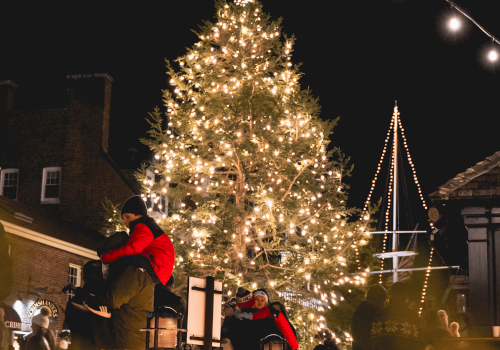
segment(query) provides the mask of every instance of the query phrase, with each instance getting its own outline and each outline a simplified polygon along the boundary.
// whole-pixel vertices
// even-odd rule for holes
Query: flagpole
[[[393,187],[393,228],[392,251],[395,252],[398,250],[398,246],[397,241],[398,241],[397,226],[397,202],[398,198],[397,193],[398,171],[398,159],[397,155],[398,145],[398,117],[397,100],[395,101],[394,126],[393,152],[394,160],[394,169],[393,176],[394,174]],[[393,260],[393,283],[398,282],[398,274],[397,270],[398,266],[398,257],[394,255]]]

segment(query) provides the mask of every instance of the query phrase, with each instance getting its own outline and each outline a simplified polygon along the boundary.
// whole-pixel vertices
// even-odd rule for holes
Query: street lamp
[[[183,317],[182,313],[178,313],[173,309],[169,307],[158,307],[153,313],[148,314],[147,323],[147,328],[141,330],[147,332],[146,339],[146,349],[180,349],[181,337],[181,326]]]
[[[276,334],[271,334],[260,340],[260,350],[286,350],[286,341],[280,336]]]

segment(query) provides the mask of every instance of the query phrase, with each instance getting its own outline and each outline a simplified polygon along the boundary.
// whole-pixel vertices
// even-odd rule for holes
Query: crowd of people
[[[87,262],[83,269],[83,287],[67,286],[76,294],[68,302],[65,314],[65,321],[71,332],[71,344],[69,348],[73,350],[116,349],[144,350],[146,334],[139,329],[144,328],[148,313],[154,311],[155,297],[160,304],[172,290],[168,288],[173,286],[172,273],[175,255],[173,245],[170,239],[147,213],[146,205],[140,196],[132,196],[122,207],[121,214],[125,224],[130,232],[130,236],[125,232],[119,232],[109,236],[98,250],[99,259]],[[44,307],[32,319],[32,332],[18,341],[21,350],[55,350],[68,348],[64,341],[56,342],[54,334],[49,328],[50,322],[50,308]],[[170,301],[178,300],[173,296]]]
[[[460,337],[459,324],[455,322],[449,323],[447,313],[443,310],[426,313],[424,317],[419,317],[418,309],[412,307],[410,303],[408,284],[397,282],[391,286],[389,297],[383,285],[376,285],[370,287],[366,295],[366,300],[362,302],[354,312],[351,328],[353,343],[352,350],[427,350],[450,349],[456,346],[450,340],[456,337]]]
[[[125,232],[118,232],[108,237],[98,251],[100,259],[87,262],[83,270],[84,287],[67,286],[74,291],[74,297],[68,301],[64,320],[71,331],[71,350],[116,349],[144,350],[146,341],[146,332],[141,332],[141,328],[145,328],[147,315],[160,306],[168,306],[183,314],[186,308],[182,298],[172,293],[174,282],[172,272],[174,261],[174,249],[170,239],[148,214],[143,199],[139,196],[133,196],[125,203],[121,212],[125,224],[130,230],[130,236]],[[441,309],[434,317],[430,314],[424,327],[416,311],[409,306],[408,290],[405,284],[396,283],[391,286],[389,298],[385,289],[379,284],[368,289],[365,301],[360,304],[353,315],[351,331],[353,340],[353,350],[446,349],[448,338],[460,336],[457,323],[448,324],[447,314]],[[224,304],[224,318],[221,331],[221,347],[225,350],[255,350],[261,348],[261,342],[285,344],[287,349],[295,350],[299,348],[295,328],[288,320],[285,307],[279,302],[272,302],[266,289],[250,291],[240,287],[235,297]],[[20,350],[51,350],[68,349],[68,342],[61,336],[58,342],[49,327],[50,309],[43,306],[40,312],[32,318],[32,333],[19,340]],[[333,332],[323,328],[317,335],[321,344],[314,350],[338,350]],[[0,326],[0,350],[7,350],[5,330]],[[4,318],[0,308],[0,321]]]

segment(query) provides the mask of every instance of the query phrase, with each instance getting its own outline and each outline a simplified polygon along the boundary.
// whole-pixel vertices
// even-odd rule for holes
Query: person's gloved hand
[[[279,306],[277,305],[271,305],[273,306],[269,308],[269,309],[272,315],[277,318],[280,314]]]
[[[238,309],[237,308],[234,312],[234,316],[241,320],[244,319],[254,320],[253,319],[253,314],[249,312],[243,312],[242,310]]]
[[[227,316],[233,316],[235,312],[234,311],[232,308],[228,307],[227,306],[224,310],[224,315]]]

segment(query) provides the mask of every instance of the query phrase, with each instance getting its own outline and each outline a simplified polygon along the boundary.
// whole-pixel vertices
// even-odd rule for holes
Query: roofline
[[[97,255],[96,251],[89,249],[58,239],[40,233],[17,225],[0,219],[0,223],[4,225],[5,231],[14,235],[22,237],[27,239],[33,241],[59,249],[88,258],[94,260],[98,260],[99,258]]]
[[[499,151],[480,162],[469,168],[464,172],[459,174],[455,177],[446,182],[444,185],[438,187],[438,190],[431,193],[428,197],[432,200],[450,200],[449,195],[459,189],[473,180],[478,177],[488,172],[500,164],[500,151]],[[482,167],[484,167],[480,172],[476,171]],[[490,164],[484,164],[488,162],[487,161],[492,163]]]
[[[100,153],[103,157],[108,163],[115,171],[118,175],[132,191],[135,195],[139,195],[141,193],[139,193],[135,190],[133,186],[125,177],[118,167],[104,149],[101,146],[100,151]]]

